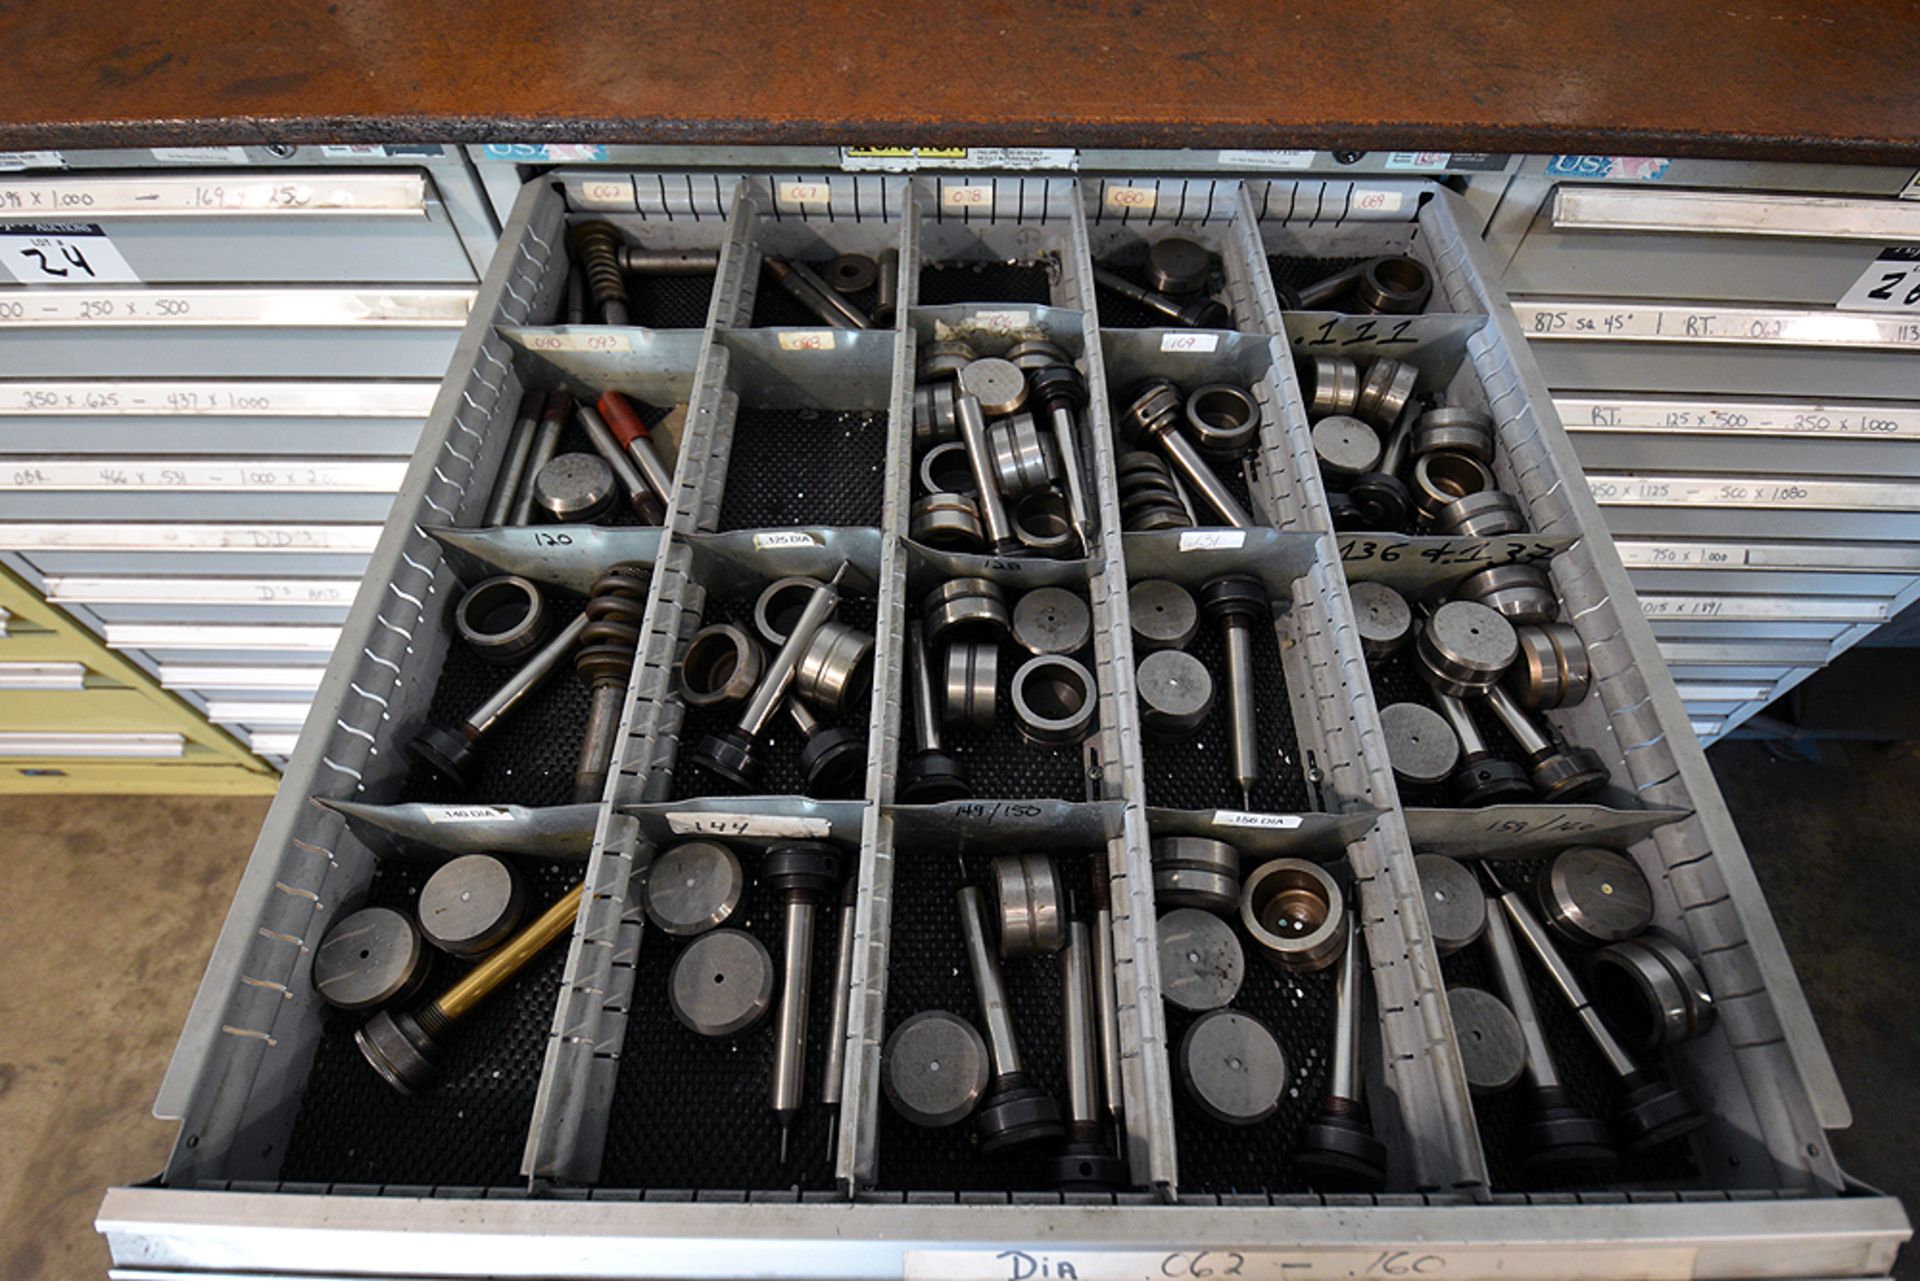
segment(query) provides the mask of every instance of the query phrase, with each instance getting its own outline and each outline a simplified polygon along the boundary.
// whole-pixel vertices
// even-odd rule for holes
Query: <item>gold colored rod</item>
[[[536,919],[511,938],[432,1003],[431,1010],[447,1021],[457,1020],[510,979],[545,948],[570,930],[580,908],[584,887],[577,885]]]

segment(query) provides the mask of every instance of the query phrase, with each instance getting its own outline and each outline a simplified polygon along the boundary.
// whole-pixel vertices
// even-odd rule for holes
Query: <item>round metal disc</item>
[[[1518,643],[1511,624],[1492,609],[1470,601],[1450,601],[1440,606],[1429,619],[1426,631],[1435,650],[1450,661],[1485,671],[1504,670],[1517,655]]]
[[[1174,735],[1191,733],[1198,728],[1212,708],[1214,694],[1212,678],[1205,665],[1195,657],[1182,651],[1169,649],[1148,654],[1137,666],[1137,682],[1143,726],[1155,734]]]
[[[610,467],[598,455],[574,452],[557,455],[541,468],[534,480],[536,499],[542,509],[559,521],[580,521],[590,519],[608,507],[614,497],[615,478]]]
[[[982,1037],[969,1022],[943,1010],[928,1010],[913,1015],[901,1023],[889,1037],[883,1049],[881,1080],[883,1090],[895,1110],[911,1124],[932,1128],[952,1125],[968,1117],[988,1086],[990,1074],[988,1050]]]
[[[1640,934],[1651,925],[1654,913],[1651,888],[1636,862],[1620,852],[1601,847],[1572,847],[1558,854],[1537,883],[1543,914],[1563,936],[1582,945],[1597,946],[1622,941]]]
[[[1271,1032],[1256,1019],[1234,1010],[1217,1010],[1197,1018],[1181,1039],[1178,1053],[1180,1078],[1188,1095],[1201,1111],[1222,1124],[1240,1126],[1256,1124],[1276,1112],[1288,1078],[1286,1058]]]
[[[732,1036],[756,1024],[771,1007],[774,990],[774,966],[767,948],[756,937],[736,929],[716,929],[696,939],[678,956],[670,975],[669,1004],[677,1020],[702,1037]]]
[[[746,884],[739,859],[729,848],[715,842],[695,840],[676,845],[662,852],[649,867],[645,890],[645,910],[650,921],[666,933],[677,936],[697,935],[726,923],[738,907]]]
[[[1413,618],[1410,606],[1399,592],[1380,582],[1362,581],[1351,585],[1351,593],[1363,648],[1369,658],[1385,657],[1402,648],[1412,636]]]
[[[1015,604],[1012,613],[1012,632],[1014,640],[1032,654],[1074,654],[1085,648],[1092,639],[1092,620],[1090,606],[1081,596],[1064,588],[1044,587],[1025,592]]]
[[[1316,455],[1321,466],[1329,475],[1339,478],[1351,478],[1373,470],[1377,467],[1382,453],[1382,444],[1376,432],[1363,421],[1344,415],[1332,415],[1322,419],[1312,427],[1311,434]]]
[[[332,925],[313,956],[312,979],[316,991],[333,1006],[348,1010],[370,1009],[409,993],[424,977],[429,958],[414,922],[400,912],[380,906],[353,912]]]
[[[1154,243],[1148,250],[1147,275],[1150,286],[1158,292],[1177,298],[1193,296],[1205,291],[1211,268],[1211,255],[1196,242],[1180,238],[1171,238]]]
[[[989,357],[972,361],[961,370],[958,376],[960,391],[977,397],[984,413],[990,417],[1013,413],[1024,403],[1027,391],[1026,377],[1016,364],[999,358]]]
[[[1485,929],[1488,908],[1484,892],[1473,872],[1454,859],[1435,854],[1420,854],[1414,861],[1425,903],[1431,933],[1439,953],[1444,957],[1478,940]]]
[[[1403,701],[1381,709],[1380,717],[1392,770],[1403,781],[1416,784],[1436,784],[1444,782],[1453,772],[1459,756],[1459,744],[1454,732],[1443,717],[1423,705]]]
[[[1465,1076],[1471,1091],[1479,1095],[1504,1091],[1519,1081],[1527,1066],[1525,1043],[1517,1019],[1499,998],[1477,987],[1457,986],[1448,989],[1448,1000]]]
[[[524,908],[524,894],[519,879],[505,862],[489,854],[471,854],[452,859],[436,870],[423,887],[417,905],[420,928],[428,940],[453,955],[467,957],[483,954],[508,937],[518,925]]]
[[[1214,914],[1194,908],[1182,908],[1162,914],[1156,924],[1164,1000],[1181,1009],[1198,1012],[1220,1009],[1230,1003],[1239,992],[1244,976],[1244,951],[1230,924]]]
[[[1178,583],[1162,579],[1147,579],[1133,583],[1129,590],[1129,613],[1137,648],[1148,651],[1163,649],[1184,650],[1197,633],[1199,618],[1198,608],[1192,595]]]
[[[872,286],[877,278],[877,267],[873,259],[860,254],[842,254],[833,259],[828,265],[824,274],[829,284],[837,293],[850,294],[858,293]]]

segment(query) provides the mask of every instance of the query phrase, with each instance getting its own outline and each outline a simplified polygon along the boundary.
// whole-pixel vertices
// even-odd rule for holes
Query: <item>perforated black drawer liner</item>
[[[733,430],[730,464],[720,509],[719,531],[809,525],[874,527],[881,522],[887,437],[887,416],[881,412],[835,411],[741,407]]]
[[[1046,305],[1051,301],[1051,283],[1059,274],[1058,264],[1050,262],[1012,263],[954,261],[924,263],[920,275],[918,305],[926,306],[970,302],[1014,302]]]

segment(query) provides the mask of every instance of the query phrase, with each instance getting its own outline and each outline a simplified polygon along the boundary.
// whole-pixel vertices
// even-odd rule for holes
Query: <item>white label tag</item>
[[[1298,170],[1311,167],[1317,152],[1310,150],[1229,150],[1217,152],[1217,163],[1224,167],[1258,169]]]
[[[1079,152],[1072,148],[1008,147],[971,148],[957,147],[843,147],[839,148],[841,168],[848,171],[908,172],[922,169],[973,170],[994,170],[1077,169]]]
[[[1032,317],[1030,312],[1023,310],[993,310],[977,312],[970,319],[970,328],[995,332],[1005,332],[1023,329],[1031,324]]]
[[[961,185],[941,185],[941,201],[944,208],[986,208],[993,204],[994,193],[992,186],[975,184]]]
[[[622,209],[630,211],[636,207],[635,186],[630,178],[596,178],[583,179],[578,187],[581,207],[591,209]]]
[[[35,223],[31,224],[0,224],[0,263],[16,282],[45,285],[115,283],[136,283],[140,280],[99,224]]]
[[[666,817],[670,830],[676,835],[709,835],[780,838],[824,838],[831,835],[831,823],[824,818],[736,813],[671,812]]]
[[[541,352],[625,352],[631,350],[631,342],[626,334],[601,330],[583,330],[567,332],[542,332],[525,334],[522,341],[527,350]]]
[[[248,163],[249,159],[245,147],[178,147],[149,149],[155,160],[167,163],[200,163],[215,162],[239,164]]]
[[[1842,309],[1888,311],[1920,315],[1920,246],[1891,246],[1882,249],[1876,258],[1838,301],[1835,307]]]
[[[1392,170],[1434,171],[1446,169],[1452,158],[1452,153],[1436,152],[1388,152],[1384,164],[1386,168]]]
[[[831,198],[830,184],[825,179],[814,181],[796,181],[779,183],[776,189],[777,196],[780,202],[790,204],[827,204]]]
[[[967,161],[970,168],[1021,170],[1046,169],[1078,169],[1079,151],[1072,148],[1023,147],[968,148]]]
[[[1223,1281],[1350,1281],[1354,1278],[1433,1278],[1448,1281],[1482,1281],[1487,1278],[1553,1275],[1565,1281],[1594,1281],[1629,1276],[1648,1281],[1689,1281],[1697,1252],[1692,1248],[1616,1246],[1609,1243],[1582,1249],[1434,1245],[1405,1248],[1360,1246],[1257,1250],[1206,1249],[1109,1251],[1039,1247],[977,1250],[907,1250],[904,1259],[904,1281]]]
[[[1352,208],[1357,211],[1391,213],[1399,211],[1403,207],[1404,193],[1397,190],[1373,189],[1355,189],[1352,199]]]
[[[385,148],[378,144],[338,144],[334,145],[322,145],[320,149],[324,157],[338,159],[373,158],[385,158],[386,154]]]
[[[809,533],[802,531],[773,531],[756,533],[754,537],[754,546],[758,549],[793,547],[810,547],[819,545],[817,539]]]
[[[782,350],[793,351],[829,351],[835,349],[835,335],[833,330],[789,330],[778,333],[778,345]]]
[[[492,822],[511,821],[515,815],[505,808],[486,806],[426,805],[422,810],[429,822],[435,824],[450,822]]]
[[[1107,188],[1105,198],[1107,208],[1120,211],[1133,210],[1151,211],[1157,203],[1157,189],[1148,187],[1116,186]]]
[[[1281,830],[1294,830],[1302,824],[1302,816],[1289,814],[1270,814],[1224,810],[1215,812],[1212,822],[1216,826]]]
[[[0,173],[36,168],[66,168],[66,162],[63,154],[58,151],[0,151]]]
[[[1213,352],[1217,350],[1219,342],[1219,334],[1210,332],[1200,333],[1169,332],[1162,335],[1159,348],[1163,352]]]
[[[1179,549],[1183,552],[1201,550],[1242,548],[1245,542],[1245,531],[1237,529],[1213,529],[1182,532],[1179,541]]]

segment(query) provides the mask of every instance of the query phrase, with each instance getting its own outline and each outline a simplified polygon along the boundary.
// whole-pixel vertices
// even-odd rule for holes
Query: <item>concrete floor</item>
[[[265,799],[0,799],[0,858],[11,892],[0,915],[0,1234],[0,1279],[23,1281],[101,1276],[108,1258],[91,1220],[106,1185],[150,1177],[163,1163],[173,1128],[151,1119],[148,1109],[266,806]],[[1757,747],[1734,743],[1714,749],[1713,761],[1854,1106],[1856,1126],[1836,1139],[1849,1173],[1920,1208],[1920,1096],[1909,1084],[1920,1046],[1913,994],[1920,989],[1920,949],[1911,945],[1912,904],[1920,901],[1920,860],[1914,857],[1913,834],[1920,829],[1920,759],[1910,753],[1836,748],[1825,766],[1778,761]],[[1902,1257],[1901,1276],[1920,1278],[1912,1249]]]

